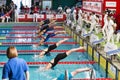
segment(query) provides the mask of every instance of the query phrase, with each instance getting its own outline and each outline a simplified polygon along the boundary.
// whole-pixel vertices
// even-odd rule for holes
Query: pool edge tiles
[[[112,76],[113,79],[115,79],[116,75],[115,77],[116,69],[113,65],[112,66],[109,62],[108,64],[108,72],[110,76]]]

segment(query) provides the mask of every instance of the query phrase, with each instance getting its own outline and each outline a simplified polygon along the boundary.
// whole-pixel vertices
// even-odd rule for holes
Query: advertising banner
[[[108,73],[111,75],[109,76],[113,76],[111,77],[115,79],[116,69],[114,66],[109,63],[108,64]]]
[[[104,70],[105,68],[106,70],[106,61],[101,55],[100,58],[100,64]]]
[[[24,18],[25,20],[25,15],[18,15],[18,18]]]
[[[33,18],[33,15],[29,15],[28,13],[27,18]]]
[[[51,14],[50,15],[46,15],[47,18],[53,18],[55,16]]]
[[[40,14],[41,15],[37,15],[37,19],[38,18],[44,19],[44,15]]]
[[[89,44],[88,46],[88,53],[91,57],[92,55],[92,48]]]
[[[118,80],[120,80],[120,70],[118,73]]]
[[[63,19],[63,15],[56,15],[56,19],[57,18]]]
[[[87,1],[83,1],[83,9],[90,10],[90,11],[97,12],[101,13],[102,11],[102,2],[97,2]]]
[[[99,53],[96,51],[94,51],[94,59],[97,63],[99,60]]]
[[[106,1],[106,7],[116,7],[117,3],[112,1],[113,2],[109,1]]]

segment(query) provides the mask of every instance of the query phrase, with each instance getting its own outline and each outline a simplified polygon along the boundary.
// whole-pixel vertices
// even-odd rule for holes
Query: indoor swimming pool
[[[52,59],[55,58],[56,55],[62,52],[64,52],[73,48],[76,48],[80,46],[80,45],[75,43],[75,41],[71,38],[64,43],[59,46],[55,49],[57,51],[53,51],[49,52],[52,54],[49,56],[45,56],[42,58],[34,58],[34,56],[39,54],[41,50],[42,50],[49,47],[48,46],[52,44],[47,44],[37,47],[34,46],[35,44],[39,42],[40,38],[36,39],[36,40],[32,38],[37,35],[35,35],[36,28],[32,27],[27,27],[29,29],[24,29],[25,27],[21,27],[21,30],[20,30],[15,27],[10,27],[12,28],[1,28],[0,31],[0,36],[2,36],[0,40],[1,45],[0,48],[0,62],[7,62],[8,59],[7,58],[5,54],[5,52],[9,45],[13,45],[17,48],[19,55],[19,57],[24,59],[28,62],[48,62]],[[30,76],[30,80],[51,80],[57,77],[61,74],[63,73],[64,75],[65,70],[68,70],[70,72],[76,69],[81,68],[90,67],[88,68],[93,68],[95,71],[96,78],[105,78],[106,73],[101,69],[103,68],[99,67],[97,62],[93,64],[88,64],[84,62],[89,61],[87,62],[91,61],[91,59],[87,53],[85,52],[74,52],[66,58],[60,61],[61,62],[83,62],[80,64],[71,64],[64,63],[56,65],[53,69],[46,71],[40,71],[47,65],[45,64],[33,64],[29,65]],[[55,42],[55,43],[64,38],[70,36],[67,34],[58,34],[56,38],[53,38],[55,37],[49,39],[48,42]],[[90,77],[90,72],[82,72],[72,78],[77,78],[82,79],[80,78],[85,78],[85,79]],[[2,75],[2,66],[1,64],[0,71],[0,78]],[[67,43],[68,42],[70,43]],[[13,44],[10,44],[11,43]],[[17,44],[18,43],[20,44]]]

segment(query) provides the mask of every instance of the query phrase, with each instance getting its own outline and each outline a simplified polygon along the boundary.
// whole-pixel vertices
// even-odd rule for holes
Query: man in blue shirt
[[[26,61],[17,57],[18,55],[17,50],[14,46],[10,46],[7,50],[7,57],[9,58],[8,62],[4,65],[3,70],[2,76],[2,80],[8,80],[6,79],[11,80],[29,80],[29,74],[28,67]]]

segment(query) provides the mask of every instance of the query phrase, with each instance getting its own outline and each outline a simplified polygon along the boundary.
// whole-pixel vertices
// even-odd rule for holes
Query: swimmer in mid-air
[[[56,21],[55,18],[52,18],[44,20],[39,23],[39,27],[41,27],[43,25],[55,22]]]
[[[40,51],[39,55],[35,55],[36,59],[38,57],[43,57],[45,55],[50,55],[50,51],[55,49],[56,48],[61,44],[67,40],[69,39],[67,38],[63,38],[65,39],[61,40],[54,44],[49,46],[49,47],[45,49],[41,52]]]
[[[45,37],[42,37],[42,38],[38,44],[36,44],[36,47],[43,44],[45,42],[49,40],[49,38],[56,36],[58,34],[66,34],[66,32],[64,31],[56,31],[58,32],[54,32],[49,34]]]
[[[43,25],[36,33],[38,35],[34,37],[36,39],[42,35],[44,35],[49,31],[54,31],[56,29],[61,28],[61,26],[55,26],[55,24],[54,23],[51,23]]]
[[[85,49],[82,47],[78,47],[80,48],[74,48],[63,53],[56,54],[58,55],[48,63],[44,69],[44,70],[48,70],[55,67],[58,63],[59,61],[65,58],[73,52],[80,50],[81,50]]]

